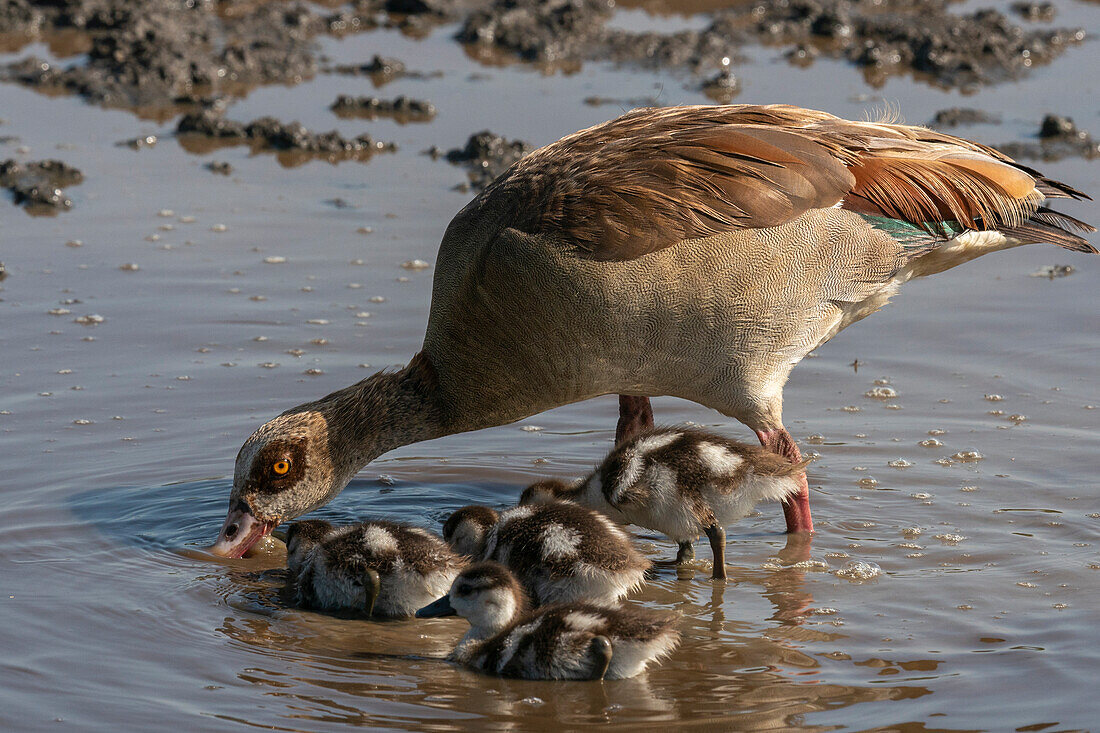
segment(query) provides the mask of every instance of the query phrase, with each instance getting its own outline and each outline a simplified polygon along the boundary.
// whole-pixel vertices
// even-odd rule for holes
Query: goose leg
[[[676,558],[676,564],[680,565],[684,564],[694,558],[695,555],[692,541],[679,542],[679,549]]]
[[[653,412],[649,398],[642,396],[619,395],[619,417],[616,430],[616,444],[633,437],[644,430],[653,428],[654,424]]]
[[[715,524],[707,527],[705,531],[712,549],[713,561],[713,566],[712,579],[726,579],[725,556],[726,534],[724,528]]]
[[[597,680],[603,680],[608,670],[612,656],[612,646],[610,641],[606,636],[600,635],[593,637],[589,645],[589,651],[594,662],[592,673],[590,679]]]
[[[813,532],[813,526],[809,504],[808,482],[804,471],[800,478],[800,490],[798,494],[784,501],[783,506],[788,532]],[[771,451],[787,458],[793,463],[799,463],[802,459],[800,452],[794,440],[784,427],[771,430],[759,430],[755,431],[762,445]]]

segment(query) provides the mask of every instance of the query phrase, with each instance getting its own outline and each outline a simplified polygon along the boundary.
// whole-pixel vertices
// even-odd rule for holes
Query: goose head
[[[217,540],[210,552],[227,557],[242,557],[249,549],[281,523],[324,505],[340,492],[357,470],[356,459],[341,448],[342,444],[330,429],[330,418],[317,409],[287,412],[264,424],[249,437],[237,455],[228,512]]]
[[[486,638],[506,628],[516,618],[527,610],[528,604],[526,596],[515,576],[502,565],[495,562],[482,562],[467,567],[453,582],[448,594],[416,612],[417,618],[430,618],[457,614],[468,620],[471,626],[471,636],[477,638]]]

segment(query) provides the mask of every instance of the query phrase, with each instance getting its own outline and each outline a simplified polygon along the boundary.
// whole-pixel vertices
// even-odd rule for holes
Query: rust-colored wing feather
[[[890,124],[846,121],[825,113],[782,105],[734,105],[635,110],[615,120],[578,132],[530,154],[494,183],[482,197],[506,197],[507,220],[499,223],[530,233],[554,234],[589,256],[601,260],[631,260],[685,240],[737,229],[779,226],[811,209],[838,206],[862,213],[905,220],[935,235],[946,235],[945,221],[965,228],[1025,231],[1031,236],[1053,228],[1063,233],[1040,241],[1090,249],[1086,241],[1066,229],[1067,220],[1057,216],[1034,219],[1045,197],[1085,197],[1075,189],[1044,177],[985,146],[924,128]]]

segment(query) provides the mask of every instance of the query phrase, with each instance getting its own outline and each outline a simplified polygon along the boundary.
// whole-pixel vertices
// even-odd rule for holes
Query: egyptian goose
[[[294,522],[287,531],[288,590],[296,605],[306,608],[351,610],[382,617],[406,617],[447,590],[467,561],[452,552],[447,544],[427,530],[395,522],[375,520],[353,525],[336,527],[323,519]]]
[[[503,510],[486,532],[482,523],[487,507],[463,507],[445,523],[444,536],[457,551],[456,536],[461,543],[466,538],[458,531],[466,525],[480,526],[479,531],[468,536],[482,539],[470,542],[468,555],[476,560],[492,560],[502,563],[520,579],[529,597],[538,605],[585,600],[595,603],[613,604],[643,583],[645,573],[651,565],[633,546],[626,533],[602,513],[569,502],[552,502],[533,506],[518,506]]]
[[[1094,228],[1044,205],[1048,198],[1088,198],[1071,186],[1049,179],[984,145],[916,126],[844,120],[823,112],[782,105],[732,105],[638,109],[534,151],[493,182],[451,221],[438,251],[430,315],[422,350],[400,371],[379,373],[315,401],[292,408],[257,429],[238,452],[228,514],[213,552],[238,557],[278,524],[328,502],[369,461],[399,445],[509,423],[557,406],[607,394],[620,394],[619,440],[653,425],[650,396],[671,395],[699,402],[747,425],[767,448],[797,463],[802,457],[782,421],[782,389],[793,366],[840,330],[879,309],[911,278],[938,272],[992,251],[1037,241],[1081,252],[1098,251],[1076,232]],[[813,531],[805,479],[798,494],[783,505],[788,531]]]
[[[471,627],[448,658],[486,673],[528,679],[620,679],[632,677],[642,672],[650,662],[670,653],[678,643],[679,635],[675,628],[676,616],[625,606],[613,608],[581,602],[544,606],[532,612],[526,611],[526,598],[519,581],[503,566],[493,561],[471,565],[456,578],[448,594],[415,613],[418,619],[458,614],[470,621]]]
[[[760,446],[749,446],[703,430],[684,428],[663,428],[646,431],[617,445],[590,475],[571,485],[555,480],[542,481],[529,486],[521,496],[520,505],[566,500],[573,501],[605,513],[613,519],[662,532],[680,545],[676,561],[679,565],[694,557],[693,542],[705,532],[713,552],[713,578],[725,579],[725,526],[747,516],[759,501],[781,501],[798,492],[804,463],[795,464]]]

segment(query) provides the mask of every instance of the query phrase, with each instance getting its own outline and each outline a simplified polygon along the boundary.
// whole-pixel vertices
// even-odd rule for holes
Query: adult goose
[[[229,512],[213,552],[237,557],[278,524],[327,503],[369,460],[404,444],[515,421],[550,408],[606,394],[620,394],[619,440],[653,425],[650,396],[673,395],[700,403],[747,424],[765,446],[797,463],[802,457],[782,421],[782,390],[792,366],[843,328],[882,307],[905,281],[958,265],[985,253],[1028,243],[1049,243],[1080,252],[1098,251],[1074,231],[1095,231],[1081,221],[1046,208],[1046,198],[1088,198],[984,145],[919,127],[844,120],[823,112],[782,105],[735,105],[641,109],[561,139],[521,159],[465,207],[449,224],[438,253],[431,308],[423,348],[401,371],[379,373],[318,400],[292,408],[255,430],[237,455]],[[799,494],[783,503],[788,531],[813,531],[804,476]]]

